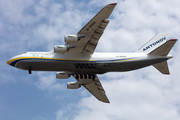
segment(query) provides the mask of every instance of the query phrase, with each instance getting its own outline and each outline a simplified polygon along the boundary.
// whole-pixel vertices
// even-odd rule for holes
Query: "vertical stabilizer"
[[[174,45],[176,43],[177,39],[171,39],[156,49],[154,50],[150,53],[148,54],[155,55],[167,56],[170,51]]]
[[[158,34],[149,41],[137,51],[135,52],[141,53],[145,53],[149,54],[151,52],[165,43],[166,43],[168,35],[168,33],[160,33]]]

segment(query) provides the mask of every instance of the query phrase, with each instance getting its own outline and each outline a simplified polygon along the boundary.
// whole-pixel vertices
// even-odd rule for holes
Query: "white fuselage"
[[[144,67],[164,61],[168,59],[170,57],[166,56],[162,56],[148,55],[144,53],[95,53],[91,55],[83,54],[72,54],[48,52],[26,52],[26,53],[16,56],[10,59],[7,63],[15,67],[26,70],[43,71],[63,71],[71,73],[79,73],[83,74],[87,73],[92,74],[100,74],[108,72],[113,72],[128,71],[138,69]]]

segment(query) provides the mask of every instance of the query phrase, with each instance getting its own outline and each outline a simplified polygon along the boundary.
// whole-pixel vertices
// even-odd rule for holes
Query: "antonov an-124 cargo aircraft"
[[[31,71],[61,71],[56,73],[56,78],[61,79],[66,79],[72,76],[78,81],[72,82],[67,83],[67,89],[77,89],[83,86],[93,95],[99,100],[106,103],[110,103],[106,95],[102,85],[97,76],[97,74],[103,74],[109,72],[117,72],[134,70],[152,65],[163,74],[169,74],[169,68],[168,70],[167,60],[171,58],[168,54],[174,45],[177,39],[173,39],[167,40],[168,33],[159,33],[137,51],[133,53],[102,53],[94,52],[100,38],[109,22],[108,19],[117,3],[113,3],[106,6],[95,15],[77,34],[73,35],[67,35],[64,37],[65,45],[56,45],[53,52],[27,52],[16,56],[7,61],[7,64],[20,69],[27,70],[31,75]]]

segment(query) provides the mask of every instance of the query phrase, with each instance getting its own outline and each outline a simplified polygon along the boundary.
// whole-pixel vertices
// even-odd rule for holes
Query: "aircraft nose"
[[[11,59],[10,58],[7,62],[7,64],[10,64]]]
[[[15,64],[18,62],[17,57],[19,56],[15,56],[13,57],[7,61],[7,64],[12,66],[15,67]]]
[[[12,66],[15,67],[15,64],[13,64],[13,58],[12,58],[8,60],[7,63],[7,64]]]

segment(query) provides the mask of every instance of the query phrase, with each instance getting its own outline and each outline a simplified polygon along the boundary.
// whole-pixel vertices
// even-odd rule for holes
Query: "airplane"
[[[7,61],[7,64],[20,69],[27,70],[31,75],[31,71],[56,71],[56,79],[66,79],[72,76],[78,81],[74,82],[67,82],[67,89],[77,89],[83,86],[93,95],[100,101],[106,103],[110,103],[107,97],[104,89],[99,79],[98,78],[97,74],[103,74],[109,72],[121,72],[134,70],[153,65],[159,71],[164,74],[169,74],[169,70],[167,60],[173,57],[168,54],[178,39],[173,39],[167,40],[168,33],[159,33],[134,53],[112,53],[94,52],[100,38],[109,22],[108,18],[117,4],[116,2],[111,4],[107,5],[98,12],[78,33],[74,35],[65,35],[64,39],[65,41],[65,45],[56,45],[53,52],[26,52],[20,55],[13,57]]]

